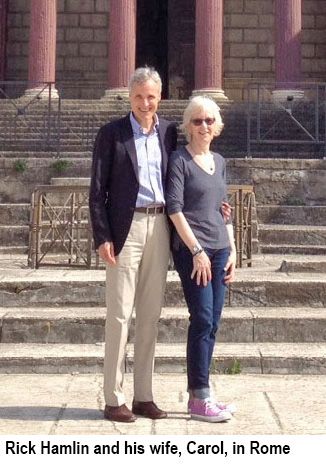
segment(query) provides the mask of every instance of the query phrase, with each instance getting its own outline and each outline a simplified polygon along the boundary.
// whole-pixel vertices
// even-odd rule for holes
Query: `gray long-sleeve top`
[[[185,147],[183,147],[172,153],[170,159],[167,180],[166,197],[167,213],[170,215],[175,213],[182,212],[196,237],[202,246],[211,249],[221,249],[229,246],[230,244],[225,222],[221,211],[222,201],[227,201],[227,191],[225,178],[226,172],[225,160],[220,154],[213,153],[215,165],[215,172],[211,175],[204,171],[193,159]],[[177,250],[182,242],[175,229],[173,229],[172,240],[172,248]]]

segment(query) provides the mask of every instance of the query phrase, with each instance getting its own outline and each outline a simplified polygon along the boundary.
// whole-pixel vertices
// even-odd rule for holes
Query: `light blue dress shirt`
[[[137,157],[138,165],[139,183],[140,185],[136,203],[136,207],[146,207],[156,205],[165,205],[162,178],[162,157],[158,132],[159,123],[157,115],[155,115],[155,123],[153,128],[150,133],[144,133],[143,129],[137,121],[132,113],[130,113],[130,119],[133,132]]]

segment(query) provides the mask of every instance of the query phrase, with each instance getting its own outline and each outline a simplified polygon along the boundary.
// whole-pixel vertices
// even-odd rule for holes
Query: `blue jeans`
[[[204,398],[210,396],[209,383],[209,371],[215,342],[215,338],[219,323],[224,303],[226,286],[224,282],[225,273],[224,268],[227,262],[230,251],[228,248],[218,250],[204,249],[211,261],[212,280],[205,286],[196,284],[196,276],[191,280],[191,275],[193,267],[193,258],[187,247],[183,246],[176,251],[173,251],[173,255],[175,267],[180,277],[184,293],[190,316],[189,321],[187,344],[187,365],[188,389],[194,397]]]

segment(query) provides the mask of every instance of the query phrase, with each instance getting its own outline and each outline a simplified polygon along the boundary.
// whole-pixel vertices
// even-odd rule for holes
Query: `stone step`
[[[282,272],[306,272],[310,273],[314,272],[321,273],[326,273],[326,257],[319,256],[318,260],[312,260],[310,255],[310,259],[308,261],[304,262],[300,260],[296,261],[294,260],[290,260],[286,259],[282,262],[279,270]]]
[[[29,243],[29,225],[20,225],[4,226],[0,225],[0,241],[3,248],[6,245],[10,247],[14,245],[14,247],[28,247]],[[43,234],[42,244],[40,248],[41,253],[45,252],[50,254],[51,256],[60,253],[65,253],[66,249],[58,238],[58,234],[54,234],[55,243],[51,239],[52,234],[50,222],[43,221],[44,225],[48,225],[46,230],[44,226]],[[81,221],[80,224],[85,228],[80,230],[79,239],[79,248],[85,253],[88,241],[88,231],[85,229],[87,221]],[[68,246],[68,237],[66,233],[65,238],[65,245]],[[62,227],[57,226],[58,231],[62,232],[63,225]],[[67,225],[64,226],[67,233]],[[45,240],[44,236],[48,236]],[[50,245],[52,249],[48,249]]]
[[[10,245],[13,243],[19,246],[27,246],[29,238],[29,225],[0,225],[0,241],[2,245],[6,244]]]
[[[106,313],[106,307],[87,308],[83,307],[62,307],[58,308],[48,307],[35,308],[31,307],[13,308],[0,308],[0,343],[58,343],[91,344],[104,341],[104,333]],[[269,308],[241,308],[225,307],[218,335],[218,342],[248,343],[255,342],[326,342],[326,312],[324,308],[289,308],[285,307]],[[166,307],[162,311],[161,319],[158,326],[158,342],[165,343],[178,343],[186,341],[188,322],[188,310],[184,307],[178,308]],[[133,317],[130,328],[130,341],[134,341],[135,321]]]
[[[244,373],[272,374],[326,374],[326,343],[221,343],[216,345],[213,356],[211,373],[227,373],[231,374]],[[72,344],[19,344],[3,343],[0,348],[0,372],[8,374],[17,373],[93,373],[103,371],[103,364],[104,344],[86,344],[82,345]],[[157,343],[155,355],[155,372],[160,373],[177,372],[183,374],[186,370],[185,344],[161,344]],[[127,345],[126,372],[131,371],[133,366],[133,345]]]
[[[27,203],[0,203],[0,235],[2,226],[8,227],[9,223],[11,229],[15,226],[22,226],[26,227],[26,224],[29,223],[30,217],[31,206]],[[88,206],[81,207],[81,219],[83,220],[87,219],[88,213]],[[53,211],[57,213],[57,215],[63,216],[64,211],[62,207],[52,206]],[[51,184],[55,185],[59,185],[63,184],[62,179],[52,179]],[[73,179],[64,179],[74,185]],[[79,179],[79,183],[75,184],[82,184],[82,179]],[[70,208],[66,207],[67,212],[70,213]],[[5,233],[5,227],[3,230],[3,236]],[[51,204],[55,201],[51,200]],[[86,177],[84,180],[88,180]]]
[[[325,246],[326,248],[326,226],[311,226],[291,225],[269,224],[264,224],[259,226],[259,240],[262,245],[286,245]]]
[[[0,151],[0,158],[7,158],[15,160],[20,159],[25,159],[32,162],[36,159],[42,159],[44,158],[53,160],[57,159],[53,152],[41,151],[24,151],[18,154],[16,151],[6,150],[2,150],[4,151]],[[60,159],[66,158],[64,159],[70,158],[68,159],[74,160],[84,158],[91,159],[91,152],[85,151],[80,151],[72,152],[60,151]]]
[[[28,246],[19,246],[10,245],[6,246],[0,246],[0,255],[18,255],[27,254],[28,252]]]
[[[325,245],[320,246],[318,245],[295,245],[287,244],[289,245],[267,244],[262,244],[261,242],[259,248],[261,253],[266,254],[284,254],[313,255],[319,255],[321,256],[326,255],[326,250]]]
[[[310,206],[276,205],[266,205],[262,206],[257,206],[257,215],[260,224],[283,224],[306,225],[317,225],[326,226],[326,206]]]
[[[21,225],[28,223],[30,218],[30,205],[26,203],[0,203],[0,225],[8,225],[12,226]]]
[[[105,270],[83,270],[75,269],[65,270],[41,269],[32,271],[31,269],[21,269],[17,278],[17,270],[0,272],[0,307],[38,306],[105,306]],[[318,308],[326,306],[326,274],[316,274],[299,273],[288,275],[281,272],[265,272],[244,268],[237,271],[237,279],[233,284],[229,293],[231,306],[239,307],[313,307]],[[183,295],[179,279],[175,271],[170,271],[168,275],[164,306],[175,307],[185,306]]]

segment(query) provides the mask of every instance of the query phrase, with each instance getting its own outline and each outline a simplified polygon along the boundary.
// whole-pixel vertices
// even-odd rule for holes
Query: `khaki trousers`
[[[117,266],[107,266],[106,287],[107,316],[105,334],[104,385],[105,404],[112,406],[119,406],[125,403],[125,397],[123,393],[123,387],[125,356],[125,351],[128,335],[128,328],[134,306],[136,311],[134,354],[134,398],[138,401],[153,401],[152,377],[154,362],[154,356],[158,322],[161,313],[166,283],[166,278],[169,259],[169,230],[166,215],[148,215],[136,212],[126,241],[122,250],[117,259]]]

